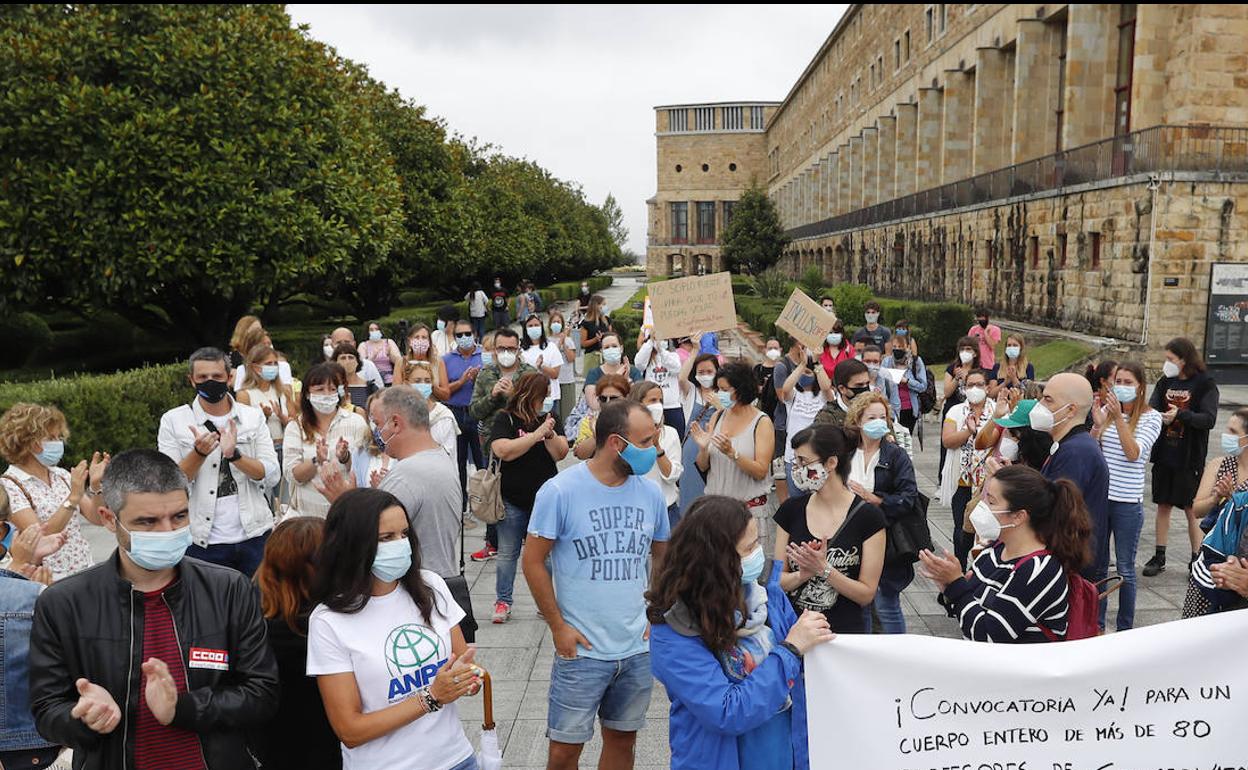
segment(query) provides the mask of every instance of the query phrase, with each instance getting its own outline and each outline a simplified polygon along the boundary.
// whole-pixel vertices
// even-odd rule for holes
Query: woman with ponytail
[[[957,559],[948,553],[938,556],[926,550],[920,554],[923,572],[941,588],[952,615],[958,619],[966,639],[1002,643],[1030,643],[1065,639],[1069,620],[1069,575],[1078,573],[1091,559],[1092,523],[1078,488],[1068,480],[1048,481],[1035,469],[1012,465],[998,471],[985,485],[982,500],[970,515],[980,539],[993,543],[974,561],[971,571],[963,577]]]
[[[792,476],[801,496],[788,499],[773,516],[777,526],[774,557],[787,565],[779,581],[798,611],[813,610],[823,613],[836,633],[866,633],[862,609],[874,602],[883,567],[886,536],[884,512],[848,487],[853,457],[861,442],[857,429],[822,424],[799,432],[792,440],[794,455]]]

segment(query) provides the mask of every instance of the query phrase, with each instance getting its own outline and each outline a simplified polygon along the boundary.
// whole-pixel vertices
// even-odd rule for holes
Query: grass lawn
[[[1055,374],[1060,373],[1087,356],[1095,350],[1092,346],[1072,340],[1055,340],[1034,348],[1029,351],[1030,360],[1034,367],[1036,378],[1040,380],[1046,380]]]

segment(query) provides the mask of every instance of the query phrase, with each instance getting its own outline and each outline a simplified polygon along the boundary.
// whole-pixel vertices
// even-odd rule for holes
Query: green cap
[[[1026,399],[1018,402],[1018,403],[1012,412],[1004,418],[997,418],[993,421],[1001,427],[1009,428],[1026,427],[1030,426],[1029,417],[1032,410],[1036,405],[1038,401],[1034,399]]]

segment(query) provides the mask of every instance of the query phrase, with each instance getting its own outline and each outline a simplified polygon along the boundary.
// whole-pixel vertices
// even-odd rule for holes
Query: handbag
[[[887,527],[885,554],[885,566],[906,566],[917,562],[921,551],[934,549],[927,521],[927,511],[931,499],[919,492],[915,506],[909,514],[900,517]]]
[[[501,483],[500,460],[492,455],[487,467],[475,470],[468,476],[468,499],[469,509],[474,517],[486,524],[496,524],[506,518],[501,492]]]

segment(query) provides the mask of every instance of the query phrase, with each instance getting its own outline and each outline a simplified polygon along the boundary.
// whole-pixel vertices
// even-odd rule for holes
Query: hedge
[[[0,384],[0,411],[6,411],[16,402],[32,402],[57,407],[65,414],[71,434],[66,444],[64,466],[71,466],[97,450],[113,453],[136,447],[155,447],[160,418],[169,409],[189,401],[193,394],[187,378],[187,369],[184,363],[149,367],[104,375],[83,375],[25,383]]]

